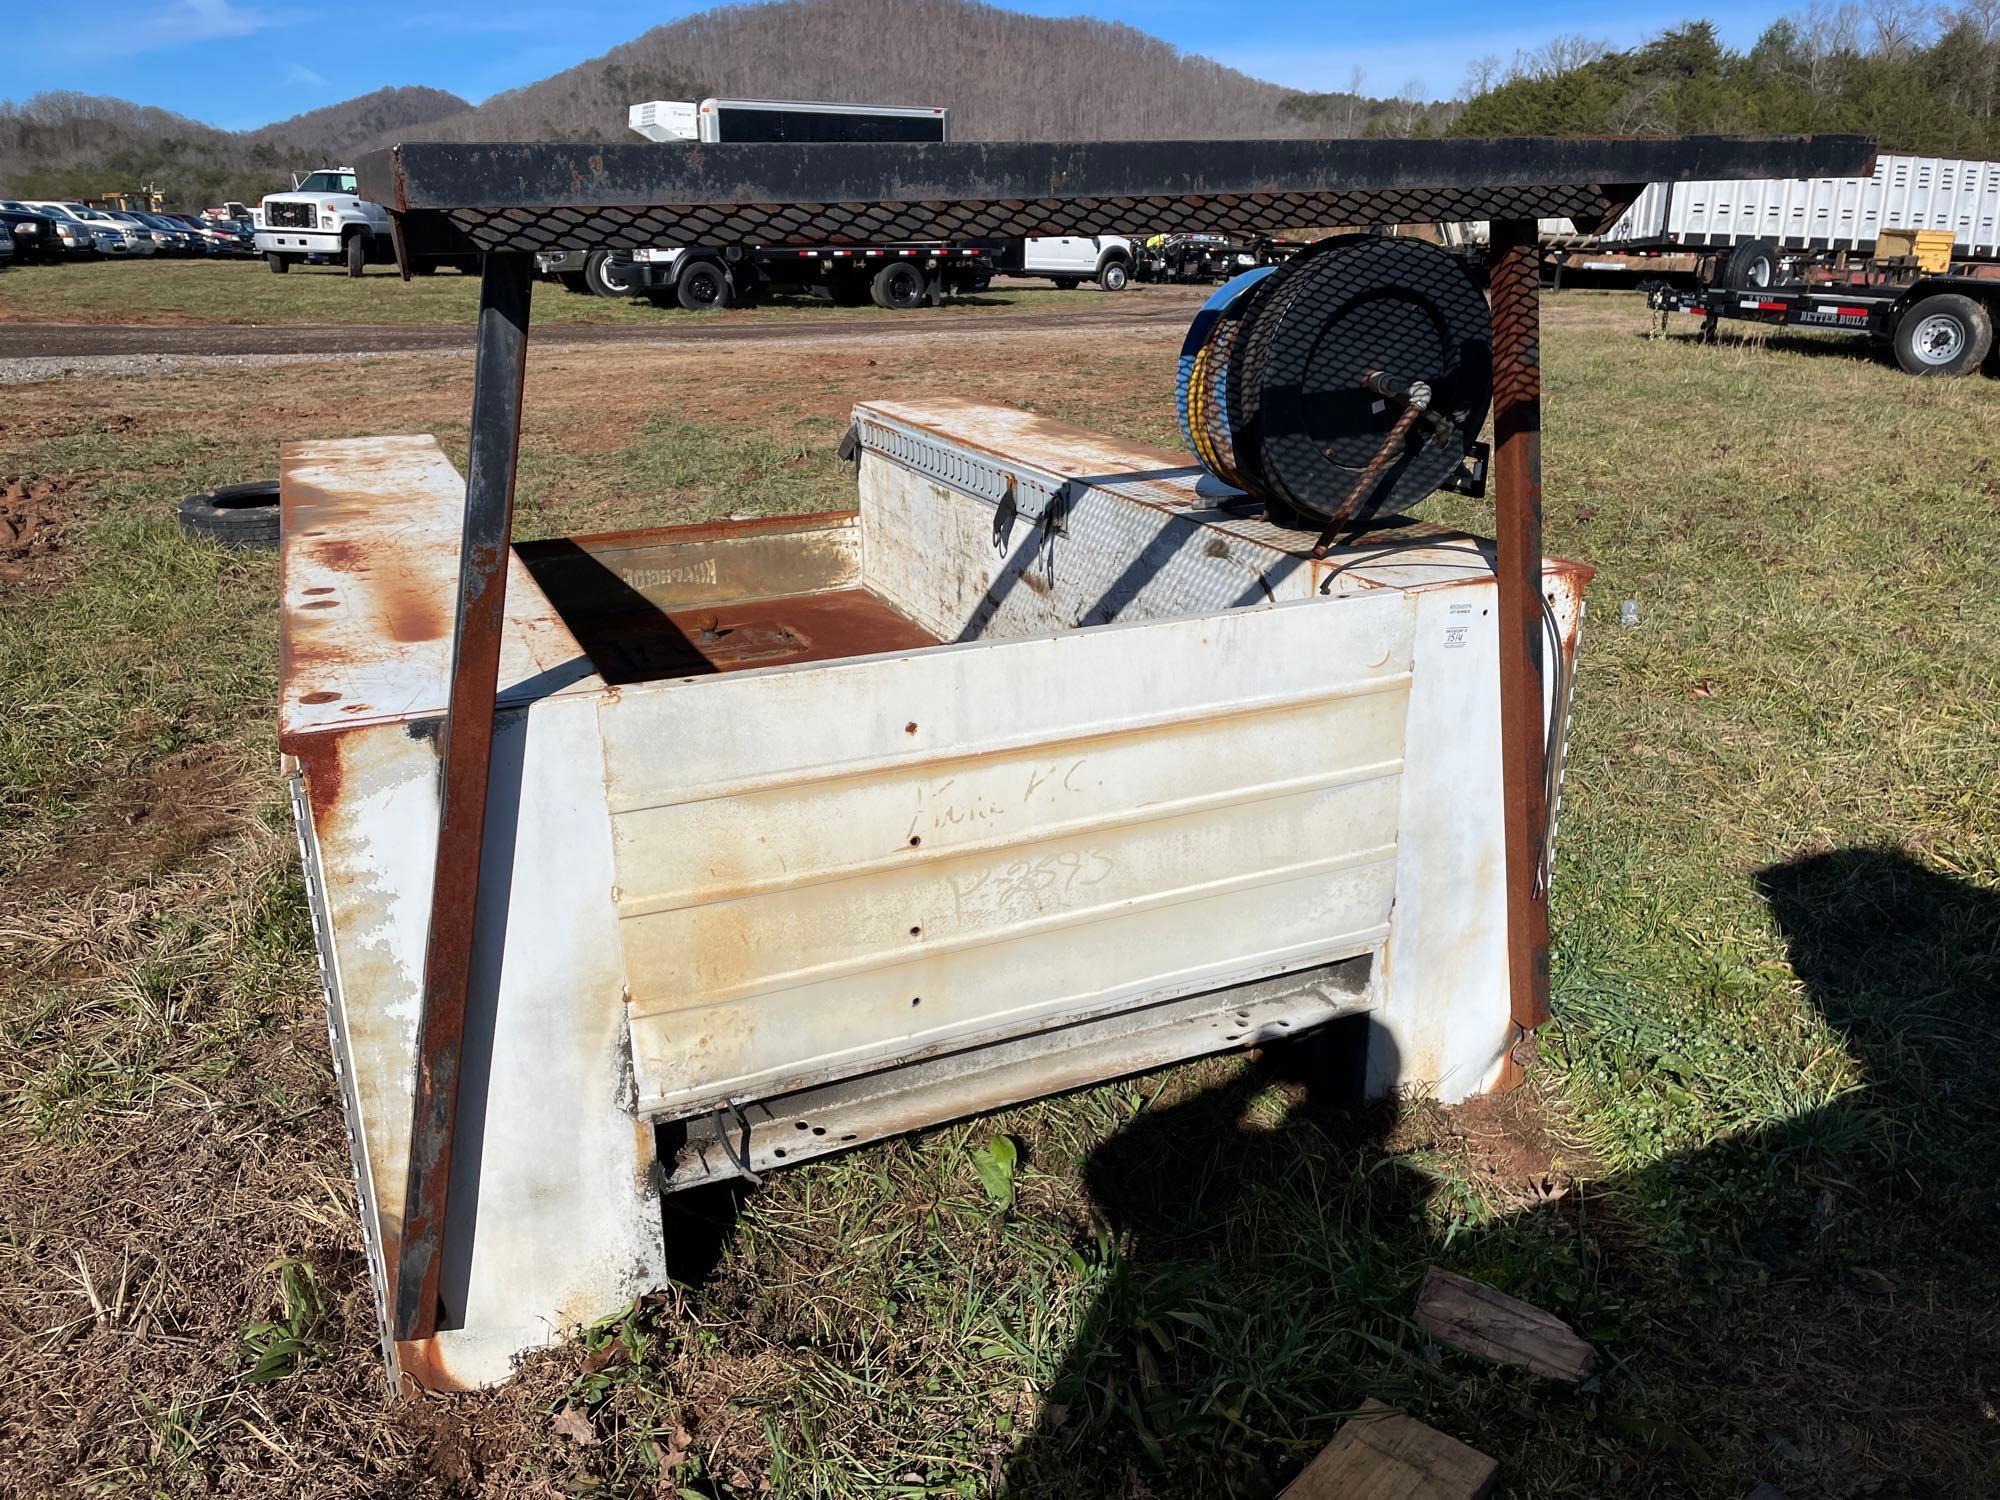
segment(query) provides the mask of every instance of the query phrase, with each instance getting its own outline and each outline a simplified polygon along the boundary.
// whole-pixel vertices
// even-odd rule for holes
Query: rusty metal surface
[[[1266,979],[1133,1008],[975,1049],[957,1051],[691,1120],[678,1129],[678,1148],[661,1151],[667,1193],[715,1181],[752,1176],[935,1125],[1201,1055],[1279,1042],[1371,1004],[1372,957],[1363,956]]]
[[[433,437],[361,438],[287,443],[281,453],[281,659],[279,730],[281,747],[294,752],[309,737],[362,725],[435,716],[445,709],[450,673],[450,633],[465,485]],[[590,691],[596,684],[574,638],[518,560],[510,561],[500,673],[502,701],[519,702],[547,694]]]
[[[395,1330],[399,1340],[425,1339],[435,1332],[467,1002],[479,905],[479,877],[502,643],[533,265],[525,255],[487,255],[483,264],[464,517],[453,620],[451,673],[441,741],[441,803],[426,951],[404,1221],[396,1279]]]
[[[1513,1023],[1524,1036],[1538,1029],[1549,1017],[1549,935],[1547,893],[1540,878],[1548,807],[1547,784],[1549,746],[1545,720],[1539,336],[1539,250],[1534,220],[1496,221],[1491,228],[1490,294],[1493,330],[1495,561],[1501,615],[1499,649],[1502,786],[1506,856],[1507,959]],[[1519,1071],[1511,1056],[1501,1081],[1503,1087],[1518,1081]]]
[[[357,164],[363,194],[390,208],[414,250],[454,245],[491,251],[689,243],[795,244],[1204,230],[1248,234],[1344,225],[1563,216],[1590,226],[1610,222],[1650,180],[1835,175],[1864,171],[1873,162],[1873,142],[1860,136],[1776,136],[1765,138],[1219,141],[869,145],[408,144],[369,154]]]
[[[613,685],[780,665],[801,665],[881,652],[913,650],[936,644],[937,639],[868,589],[852,588],[670,611],[644,607],[571,619],[578,638],[602,680]]]

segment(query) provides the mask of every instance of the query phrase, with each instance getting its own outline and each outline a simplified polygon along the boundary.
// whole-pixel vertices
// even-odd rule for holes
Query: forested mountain
[[[254,143],[267,143],[295,154],[331,156],[350,155],[384,137],[400,137],[471,109],[467,101],[455,94],[427,87],[391,87],[298,115],[247,133],[247,139]]]
[[[20,105],[0,101],[0,196],[76,198],[156,184],[173,208],[196,208],[232,199],[252,202],[264,192],[289,185],[289,171],[353,153],[371,140],[402,135],[440,117],[462,113],[468,106],[458,96],[427,88],[390,88],[248,132],[227,132],[161,109],[74,93],[43,93]]]
[[[288,184],[287,172],[404,139],[623,139],[628,104],[648,99],[739,95],[948,105],[961,139],[1076,139],[1353,134],[1443,127],[1447,107],[1347,93],[1312,95],[1277,87],[1114,22],[1034,18],[973,0],[777,0],[710,10],[653,30],[578,67],[474,106],[426,87],[388,89],[250,132],[228,133],[162,110],[74,94],[44,94],[18,105],[0,104],[0,195],[85,196],[155,181],[179,205],[245,198]]]
[[[1299,108],[1308,97],[1186,52],[1124,24],[1082,18],[1054,19],[1022,14],[972,0],[771,0],[710,10],[652,30],[606,54],[536,84],[501,94],[423,133],[434,140],[617,139],[624,135],[629,104],[657,98],[778,97],[949,106],[959,139],[1155,139],[1355,133],[1399,110],[1395,101],[1352,98],[1352,107],[1315,113]]]
[[[1746,53],[1724,48],[1706,20],[1678,27],[1631,51],[1613,52],[1577,38],[1560,39],[1536,58],[1520,58],[1506,71],[1491,59],[1475,67],[1468,100],[1449,128],[1464,135],[1853,131],[1876,135],[1886,150],[1989,158],[2000,156],[2000,0],[1973,0],[1937,10],[1895,0],[1880,0],[1870,8],[1817,6],[1771,25]]]
[[[0,103],[0,196],[84,196],[156,182],[178,207],[242,199],[288,184],[287,173],[402,140],[626,139],[626,107],[636,100],[736,95],[948,105],[961,139],[1093,139],[1275,136],[1597,134],[1835,130],[1875,133],[1889,150],[2000,156],[2000,0],[1964,0],[1937,10],[1904,0],[1811,9],[1772,25],[1747,52],[1723,47],[1712,24],[1695,21],[1622,53],[1580,37],[1558,37],[1535,53],[1475,63],[1459,101],[1367,97],[1356,73],[1339,92],[1304,93],[1267,83],[1114,22],[1028,16],[974,0],[770,0],[709,10],[658,29],[553,77],[472,106],[435,88],[390,88],[248,132],[228,133],[156,108],[75,94],[41,94],[21,105]]]

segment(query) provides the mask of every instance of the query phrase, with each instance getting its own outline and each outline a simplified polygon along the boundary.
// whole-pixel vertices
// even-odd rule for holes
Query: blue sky
[[[648,28],[707,7],[692,0],[666,0],[646,7],[603,0],[531,4],[518,0],[348,0],[98,0],[77,9],[43,0],[0,0],[0,99],[22,99],[45,88],[111,95],[162,106],[226,128],[249,128],[391,84],[429,84],[475,99],[549,75],[607,50]],[[1694,15],[1716,19],[1729,42],[1745,46],[1771,19],[1799,6],[1763,1],[1705,6],[1646,0],[1625,8],[1568,0],[1436,0],[1426,5],[1355,4],[1348,0],[1262,0],[1254,6],[1210,1],[1023,0],[1010,8],[1048,15],[1095,14],[1129,24],[1272,81],[1303,88],[1343,88],[1355,66],[1364,70],[1364,91],[1388,96],[1416,79],[1433,98],[1457,92],[1471,58],[1534,48],[1557,33],[1579,33],[1624,46]]]

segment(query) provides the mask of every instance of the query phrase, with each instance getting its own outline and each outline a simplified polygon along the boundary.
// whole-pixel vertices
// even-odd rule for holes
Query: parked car
[[[93,258],[99,253],[93,227],[86,224],[57,205],[25,202],[20,200],[0,200],[0,208],[14,213],[29,214],[48,218],[52,223],[61,254],[68,258]]]
[[[76,202],[45,200],[32,204],[40,211],[59,211],[80,224],[93,236],[96,253],[115,257],[128,258],[155,254],[158,248],[150,231],[138,224],[127,224],[107,212]]]
[[[254,233],[248,220],[237,220],[190,214],[176,214],[167,217],[192,229],[202,236],[215,255],[248,255],[254,253]]]
[[[13,234],[15,263],[42,262],[59,262],[67,252],[67,247],[59,234],[56,221],[53,217],[22,208],[16,209],[0,202],[0,223],[4,223]]]
[[[15,245],[10,226],[3,221],[0,221],[0,271],[12,267],[15,254]]]
[[[152,229],[160,241],[163,253],[191,258],[205,257],[213,252],[207,239],[197,231],[165,214],[135,211],[133,216]]]
[[[137,213],[124,210],[107,209],[99,212],[126,231],[132,253],[139,255],[152,255],[168,248],[166,237],[154,229]]]

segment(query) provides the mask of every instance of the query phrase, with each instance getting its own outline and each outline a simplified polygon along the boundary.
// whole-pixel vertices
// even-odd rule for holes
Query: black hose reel
[[[1353,235],[1324,240],[1280,266],[1251,271],[1221,287],[1197,315],[1182,348],[1176,399],[1184,435],[1205,468],[1219,480],[1263,500],[1274,524],[1321,531],[1321,555],[1337,534],[1401,513],[1441,488],[1483,494],[1484,448],[1477,440],[1491,400],[1490,317],[1486,299],[1460,257],[1416,239]]]

